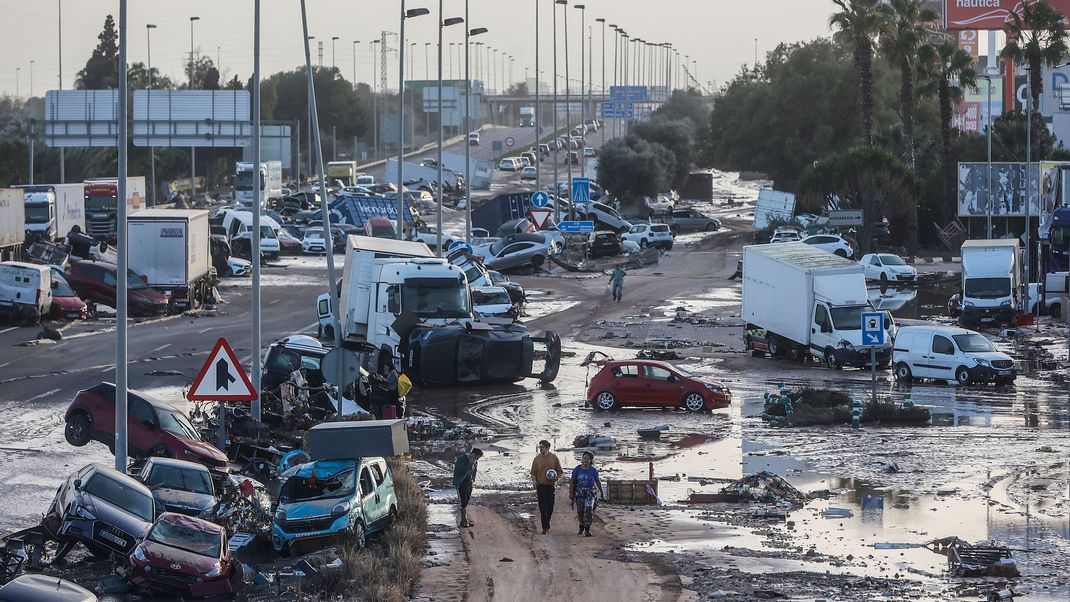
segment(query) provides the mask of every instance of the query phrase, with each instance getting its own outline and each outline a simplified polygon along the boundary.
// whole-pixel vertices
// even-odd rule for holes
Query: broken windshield
[[[286,480],[280,491],[280,503],[286,503],[348,497],[355,494],[355,469],[351,468],[332,474],[317,473],[314,469],[309,476],[303,476],[295,475]]]

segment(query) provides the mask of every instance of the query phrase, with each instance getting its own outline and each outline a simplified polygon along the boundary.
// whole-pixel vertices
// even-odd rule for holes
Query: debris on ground
[[[638,359],[643,359],[663,361],[671,361],[685,359],[681,355],[674,351],[670,350],[660,350],[654,349],[652,350],[641,350],[637,352],[636,357]]]
[[[586,434],[577,436],[573,442],[573,447],[578,450],[581,449],[606,449],[615,446],[615,440],[611,435],[599,434]]]
[[[803,505],[809,500],[808,496],[793,486],[780,476],[765,470],[734,481],[723,487],[718,494],[710,494],[692,493],[687,502],[692,503],[732,502],[739,503],[746,502],[787,503],[791,505]]]
[[[882,425],[909,425],[914,426],[929,425],[932,414],[928,409],[915,405],[908,400],[900,404],[878,401],[855,402],[848,394],[841,391],[826,389],[805,388],[789,390],[781,384],[777,391],[764,393],[765,406],[760,418],[772,424],[790,426],[803,426],[851,424],[854,412],[859,412],[861,423],[878,423]]]
[[[991,545],[973,545],[954,536],[933,541],[929,546],[934,552],[947,554],[949,573],[959,577],[990,577],[1013,578],[1020,577],[1020,573],[1008,547]]]

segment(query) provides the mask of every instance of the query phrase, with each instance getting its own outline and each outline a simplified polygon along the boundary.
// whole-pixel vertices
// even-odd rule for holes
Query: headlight
[[[1009,300],[1007,300],[1001,303],[1001,307],[1007,307],[1011,306],[1011,301]]]
[[[87,509],[76,502],[71,504],[70,514],[76,517],[89,520],[96,520],[97,517],[93,514]]]
[[[331,513],[331,517],[339,517],[344,515],[349,512],[349,504],[346,502],[342,502],[337,504],[332,508]]]
[[[845,340],[841,340],[840,345],[843,349],[845,349],[849,351],[854,351],[854,346],[849,341]]]
[[[212,578],[220,576],[222,573],[222,567],[221,563],[216,563],[209,571],[205,573],[204,577]]]
[[[990,367],[990,362],[987,360],[979,358],[975,358],[975,360],[977,364],[977,366],[986,367]]]
[[[719,393],[723,393],[723,389],[719,386],[707,383],[706,382],[705,387],[708,389],[713,392]]]
[[[285,509],[279,508],[276,512],[274,516],[274,521],[280,523],[286,521],[287,515]]]
[[[132,554],[133,558],[139,561],[143,562],[147,562],[147,557],[142,546],[138,544],[135,548]]]
[[[963,305],[966,307],[975,307],[975,304],[971,301],[965,301]]]

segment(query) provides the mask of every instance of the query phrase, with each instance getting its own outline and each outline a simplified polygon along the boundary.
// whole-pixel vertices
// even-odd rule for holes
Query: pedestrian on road
[[[605,494],[600,480],[598,471],[593,465],[594,457],[592,452],[584,451],[581,458],[581,464],[575,467],[572,472],[569,497],[572,507],[576,510],[579,523],[579,535],[591,536],[590,528],[598,498],[605,500]]]
[[[550,528],[551,520],[554,509],[556,483],[562,476],[563,470],[557,456],[550,452],[550,443],[544,439],[538,442],[538,453],[532,462],[531,471],[531,476],[536,488],[538,504],[541,518],[542,534],[547,534]]]
[[[610,274],[610,281],[613,299],[619,303],[622,299],[624,279],[626,275],[626,271],[622,267],[618,267]]]
[[[484,453],[479,449],[474,447],[470,452],[460,454],[455,458],[453,484],[458,491],[460,506],[460,526],[466,528],[475,525],[468,519],[466,511],[472,493],[474,480],[477,470],[478,461]]]

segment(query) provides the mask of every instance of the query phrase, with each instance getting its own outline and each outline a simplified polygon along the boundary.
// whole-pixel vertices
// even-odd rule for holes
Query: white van
[[[370,186],[376,184],[374,176],[366,174],[361,174],[356,177],[355,185],[360,186]]]
[[[989,340],[977,332],[957,327],[927,326],[906,326],[899,329],[895,337],[892,358],[896,379],[902,381],[927,378],[963,384],[993,382],[997,384],[1007,384],[1014,381],[1016,374],[1013,360],[1006,354],[996,351]]]
[[[246,239],[251,238],[253,216],[251,212],[245,211],[226,210],[223,224],[230,239]],[[261,219],[260,250],[267,258],[276,259],[280,256],[280,245],[276,232],[281,226],[272,218],[262,215]]]
[[[12,323],[36,323],[49,312],[52,303],[51,270],[49,266],[10,261],[0,263],[0,312],[8,314]]]

